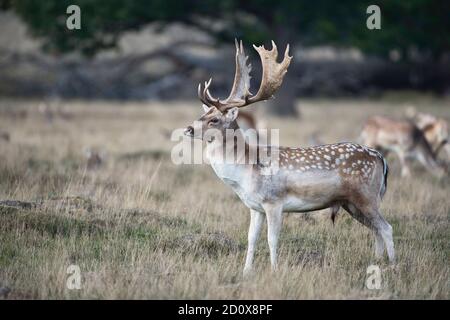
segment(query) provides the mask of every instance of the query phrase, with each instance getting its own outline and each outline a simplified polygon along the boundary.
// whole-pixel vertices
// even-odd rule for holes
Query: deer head
[[[242,43],[235,40],[236,50],[236,67],[234,80],[230,94],[226,99],[222,100],[218,98],[214,98],[209,91],[212,79],[198,86],[198,96],[201,102],[205,112],[199,119],[185,129],[185,134],[194,138],[203,139],[207,130],[214,129],[220,132],[223,137],[226,129],[239,129],[236,120],[239,109],[254,103],[270,99],[282,84],[283,78],[286,73],[292,58],[289,55],[289,44],[286,48],[282,63],[277,63],[278,51],[276,45],[272,40],[272,50],[267,50],[262,46],[253,46],[258,53],[260,57],[262,65],[262,77],[259,89],[255,95],[251,94],[250,89],[250,77],[251,65],[247,64],[248,56],[245,55],[244,49]]]

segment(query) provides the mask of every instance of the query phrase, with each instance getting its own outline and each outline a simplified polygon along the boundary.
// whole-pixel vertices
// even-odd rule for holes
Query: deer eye
[[[209,123],[210,124],[216,124],[220,121],[219,120],[218,118],[214,118],[210,120]]]

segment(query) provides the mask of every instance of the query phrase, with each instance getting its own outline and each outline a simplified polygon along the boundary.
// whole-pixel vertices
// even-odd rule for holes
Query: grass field
[[[412,178],[401,178],[395,157],[388,159],[391,169],[387,193],[382,205],[382,213],[393,227],[398,263],[393,269],[384,261],[378,263],[382,271],[382,289],[370,290],[365,287],[366,269],[374,260],[372,234],[342,211],[334,227],[326,214],[290,214],[285,217],[280,244],[279,271],[271,273],[265,234],[260,241],[255,262],[256,274],[247,280],[242,277],[249,218],[248,211],[233,192],[224,185],[207,165],[173,165],[169,154],[175,143],[168,139],[165,132],[191,123],[202,112],[197,102],[160,104],[63,102],[65,113],[52,115],[39,112],[39,101],[4,101],[0,103],[0,131],[9,133],[10,139],[0,140],[0,200],[16,200],[0,204],[0,288],[9,293],[2,296],[11,299],[76,299],[81,298],[124,299],[259,299],[450,299],[450,282],[450,182],[448,178],[439,180],[416,166]],[[281,145],[296,146],[306,145],[311,134],[318,130],[325,142],[352,140],[358,135],[362,121],[370,114],[402,115],[409,101],[399,97],[387,97],[379,101],[357,100],[307,100],[301,102],[302,120],[267,118],[269,128],[280,128]],[[417,109],[450,118],[450,101],[425,97],[413,99]],[[67,287],[69,265],[79,265],[82,277],[81,290],[72,290]],[[97,169],[86,169],[85,148],[97,149],[105,158]]]

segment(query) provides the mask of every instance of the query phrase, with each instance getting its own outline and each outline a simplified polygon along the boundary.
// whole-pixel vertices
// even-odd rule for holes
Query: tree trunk
[[[271,114],[283,117],[298,117],[299,113],[296,107],[296,94],[295,77],[292,71],[290,72],[288,71],[285,77],[282,85],[279,90],[275,94],[275,98],[269,101],[267,110]]]

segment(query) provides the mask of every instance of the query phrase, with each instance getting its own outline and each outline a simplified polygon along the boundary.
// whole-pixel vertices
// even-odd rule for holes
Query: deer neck
[[[206,153],[208,159],[215,172],[222,180],[231,185],[238,184],[249,171],[252,165],[248,160],[251,154],[256,154],[254,148],[257,146],[252,146],[248,144],[242,131],[239,127],[236,121],[233,121],[228,128],[234,130],[234,138],[224,136],[222,140],[214,140],[210,142],[207,142]]]

